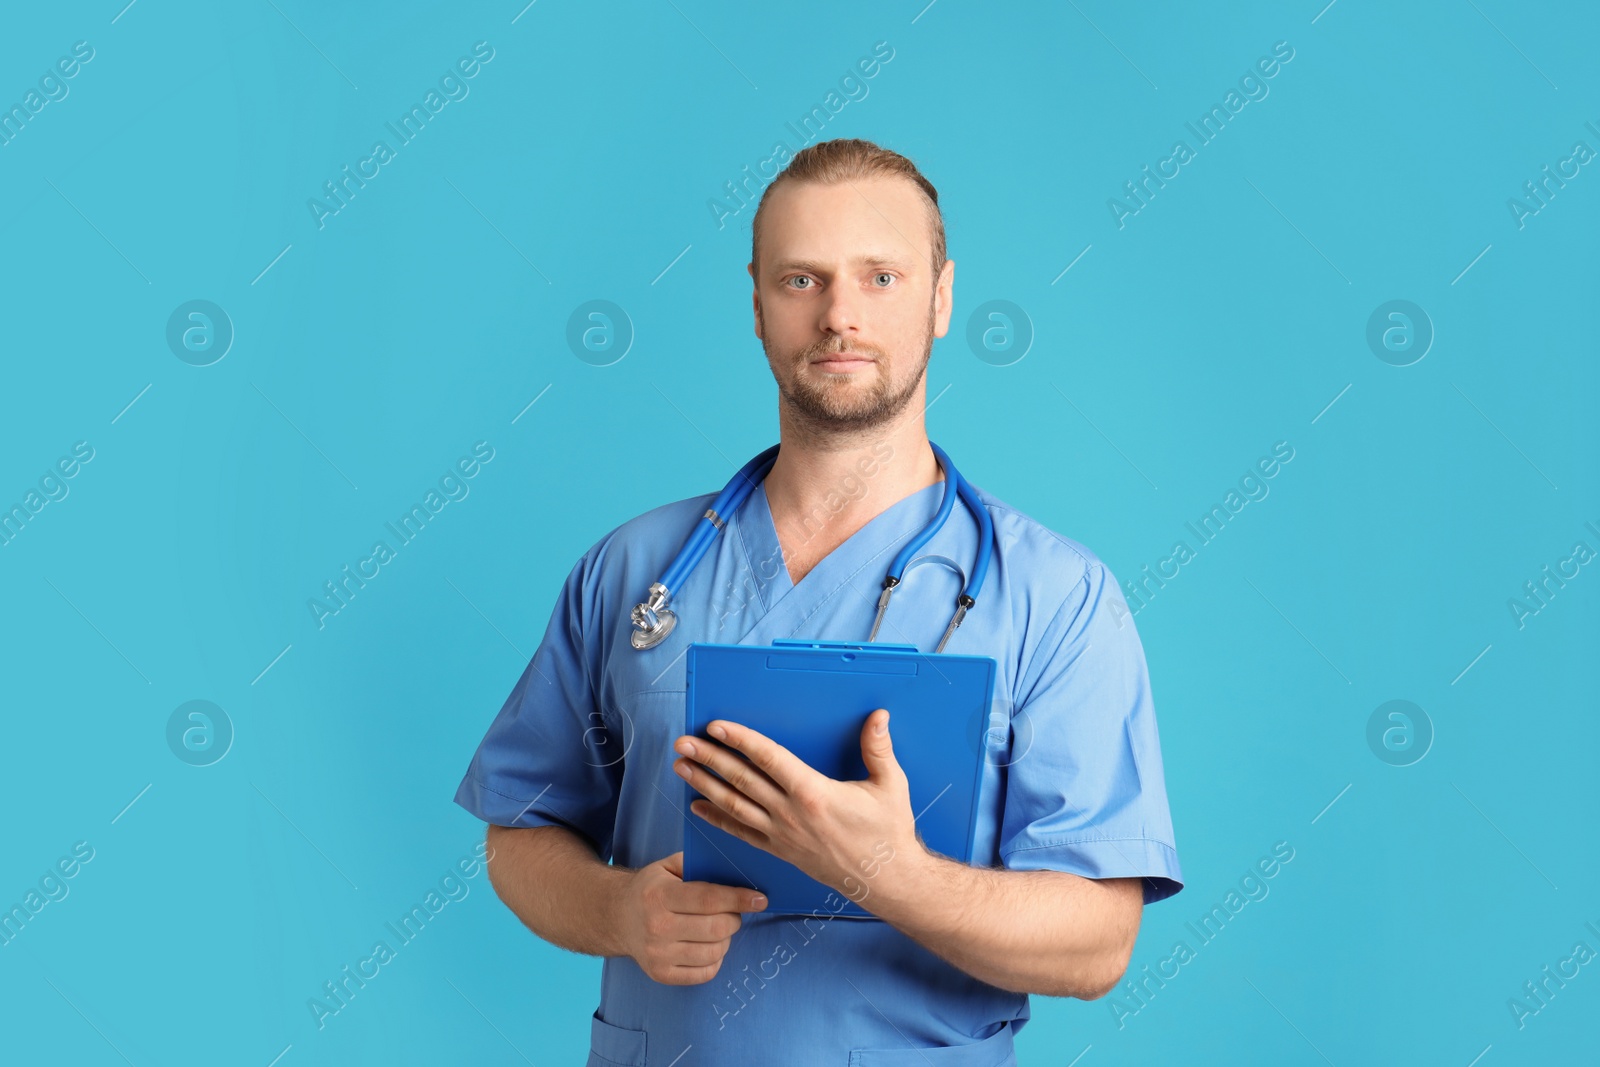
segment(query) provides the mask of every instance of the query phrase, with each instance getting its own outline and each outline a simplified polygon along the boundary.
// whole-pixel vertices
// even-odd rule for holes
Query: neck
[[[821,431],[789,417],[790,412],[780,412],[781,450],[763,484],[769,507],[780,529],[794,516],[819,518],[846,536],[894,504],[944,478],[928,442],[922,405],[917,397],[900,416],[878,427],[847,431]]]

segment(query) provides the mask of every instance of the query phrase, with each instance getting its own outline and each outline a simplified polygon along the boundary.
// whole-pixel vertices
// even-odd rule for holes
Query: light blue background
[[[721,486],[737,465],[776,440],[775,391],[749,319],[749,208],[718,228],[707,202],[770,150],[880,40],[895,53],[821,135],[870,137],[915,159],[941,191],[956,271],[956,316],[930,367],[930,433],[984,489],[1093,549],[1125,580],[1157,561],[1278,440],[1296,456],[1137,616],[1153,680],[1185,891],[1147,910],[1130,974],[1156,962],[1278,840],[1296,850],[1270,887],[1119,1029],[1111,1003],[1035,999],[1021,1063],[1534,1064],[1592,1058],[1600,1032],[1600,964],[1591,963],[1519,1030],[1506,1003],[1581,940],[1599,951],[1595,704],[1600,575],[1590,563],[1519,630],[1506,602],[1581,540],[1600,551],[1594,408],[1600,164],[1591,163],[1520,229],[1506,202],[1600,125],[1593,8],[1490,0],[1203,5],[897,3],[755,7],[727,2],[317,5],[286,0],[110,3],[12,6],[0,34],[0,103],[15,103],[80,39],[95,56],[0,152],[4,221],[0,502],[9,508],[78,440],[95,456],[0,554],[4,641],[1,903],[9,907],[80,840],[96,855],[0,953],[5,1059],[95,1064],[581,1063],[602,965],[536,941],[496,899],[482,874],[320,1031],[306,1004],[474,848],[483,827],[449,801],[474,748],[542,635],[559,582],[584,549],[632,514]],[[480,440],[496,450],[469,488],[320,630],[305,605]],[[1106,205],[1280,40],[1295,57],[1121,230]],[[495,58],[322,229],[306,205],[481,40]],[[1367,317],[1392,298],[1422,306],[1437,333],[1424,360],[1395,368],[1367,348]],[[567,316],[591,298],[618,303],[637,334],[625,359],[596,368],[567,347]],[[167,348],[168,316],[194,298],[224,307],[237,334],[221,362],[195,368]],[[225,708],[236,735],[220,763],[187,766],[166,745],[168,716],[194,698]],[[1391,767],[1367,747],[1367,718],[1392,698],[1424,708],[1436,735],[1420,763]],[[996,367],[967,347],[967,317],[988,299],[1021,306],[1035,335],[1025,359]]]

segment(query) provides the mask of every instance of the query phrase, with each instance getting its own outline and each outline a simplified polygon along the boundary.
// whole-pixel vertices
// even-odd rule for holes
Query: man
[[[573,951],[604,957],[601,1002],[591,1021],[591,1064],[667,1065],[692,1047],[685,1064],[1013,1064],[1012,1037],[1029,1019],[1028,992],[1091,999],[1108,993],[1126,970],[1144,905],[1181,890],[1147,670],[1140,643],[1113,576],[1092,553],[975,487],[994,524],[995,550],[981,598],[944,651],[994,657],[998,668],[973,867],[934,854],[920,844],[884,708],[866,717],[860,738],[867,780],[829,780],[751,729],[726,721],[722,742],[684,737],[684,648],[692,641],[769,645],[776,636],[864,642],[889,560],[939,509],[944,475],[925,435],[926,371],[934,339],[948,332],[954,276],[934,189],[906,158],[862,140],[835,140],[804,148],[766,190],[753,222],[754,323],[779,391],[780,452],[769,474],[731,516],[673,600],[677,627],[655,648],[632,648],[630,609],[659,578],[715,493],[658,507],[612,530],[583,556],[565,582],[542,644],[488,732],[455,797],[490,825],[491,879],[503,901],[541,938]],[[843,898],[806,916],[769,915],[754,890],[682,880],[684,780],[697,794],[689,821],[715,825],[777,855],[873,912],[873,918],[834,916]],[[974,560],[979,524],[957,506],[896,588],[879,639],[933,650],[966,578],[949,562]],[[898,729],[912,729],[916,709],[892,709]]]

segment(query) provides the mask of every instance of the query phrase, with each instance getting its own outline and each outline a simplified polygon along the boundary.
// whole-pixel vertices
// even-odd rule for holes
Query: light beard
[[[795,368],[787,380],[777,372],[778,362],[764,340],[763,345],[782,399],[789,409],[811,427],[831,432],[867,430],[891,422],[901,414],[916,394],[925,377],[933,345],[931,314],[918,370],[900,390],[893,390],[885,359],[878,352],[873,372],[857,371],[850,375],[825,376],[819,380],[807,373],[810,362],[831,352],[844,351],[835,343],[808,347],[799,355],[785,357],[783,364]],[[852,380],[863,373],[875,374],[870,388],[863,389]]]

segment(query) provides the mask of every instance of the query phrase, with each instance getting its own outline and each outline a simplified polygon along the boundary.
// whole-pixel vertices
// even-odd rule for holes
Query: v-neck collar
[[[807,616],[863,568],[876,568],[875,588],[888,569],[896,549],[930,522],[942,502],[946,481],[944,477],[885,508],[822,559],[796,585],[788,574],[763,480],[732,519],[762,606],[768,612],[797,598],[804,601],[802,614]],[[866,605],[869,620],[874,601]]]

